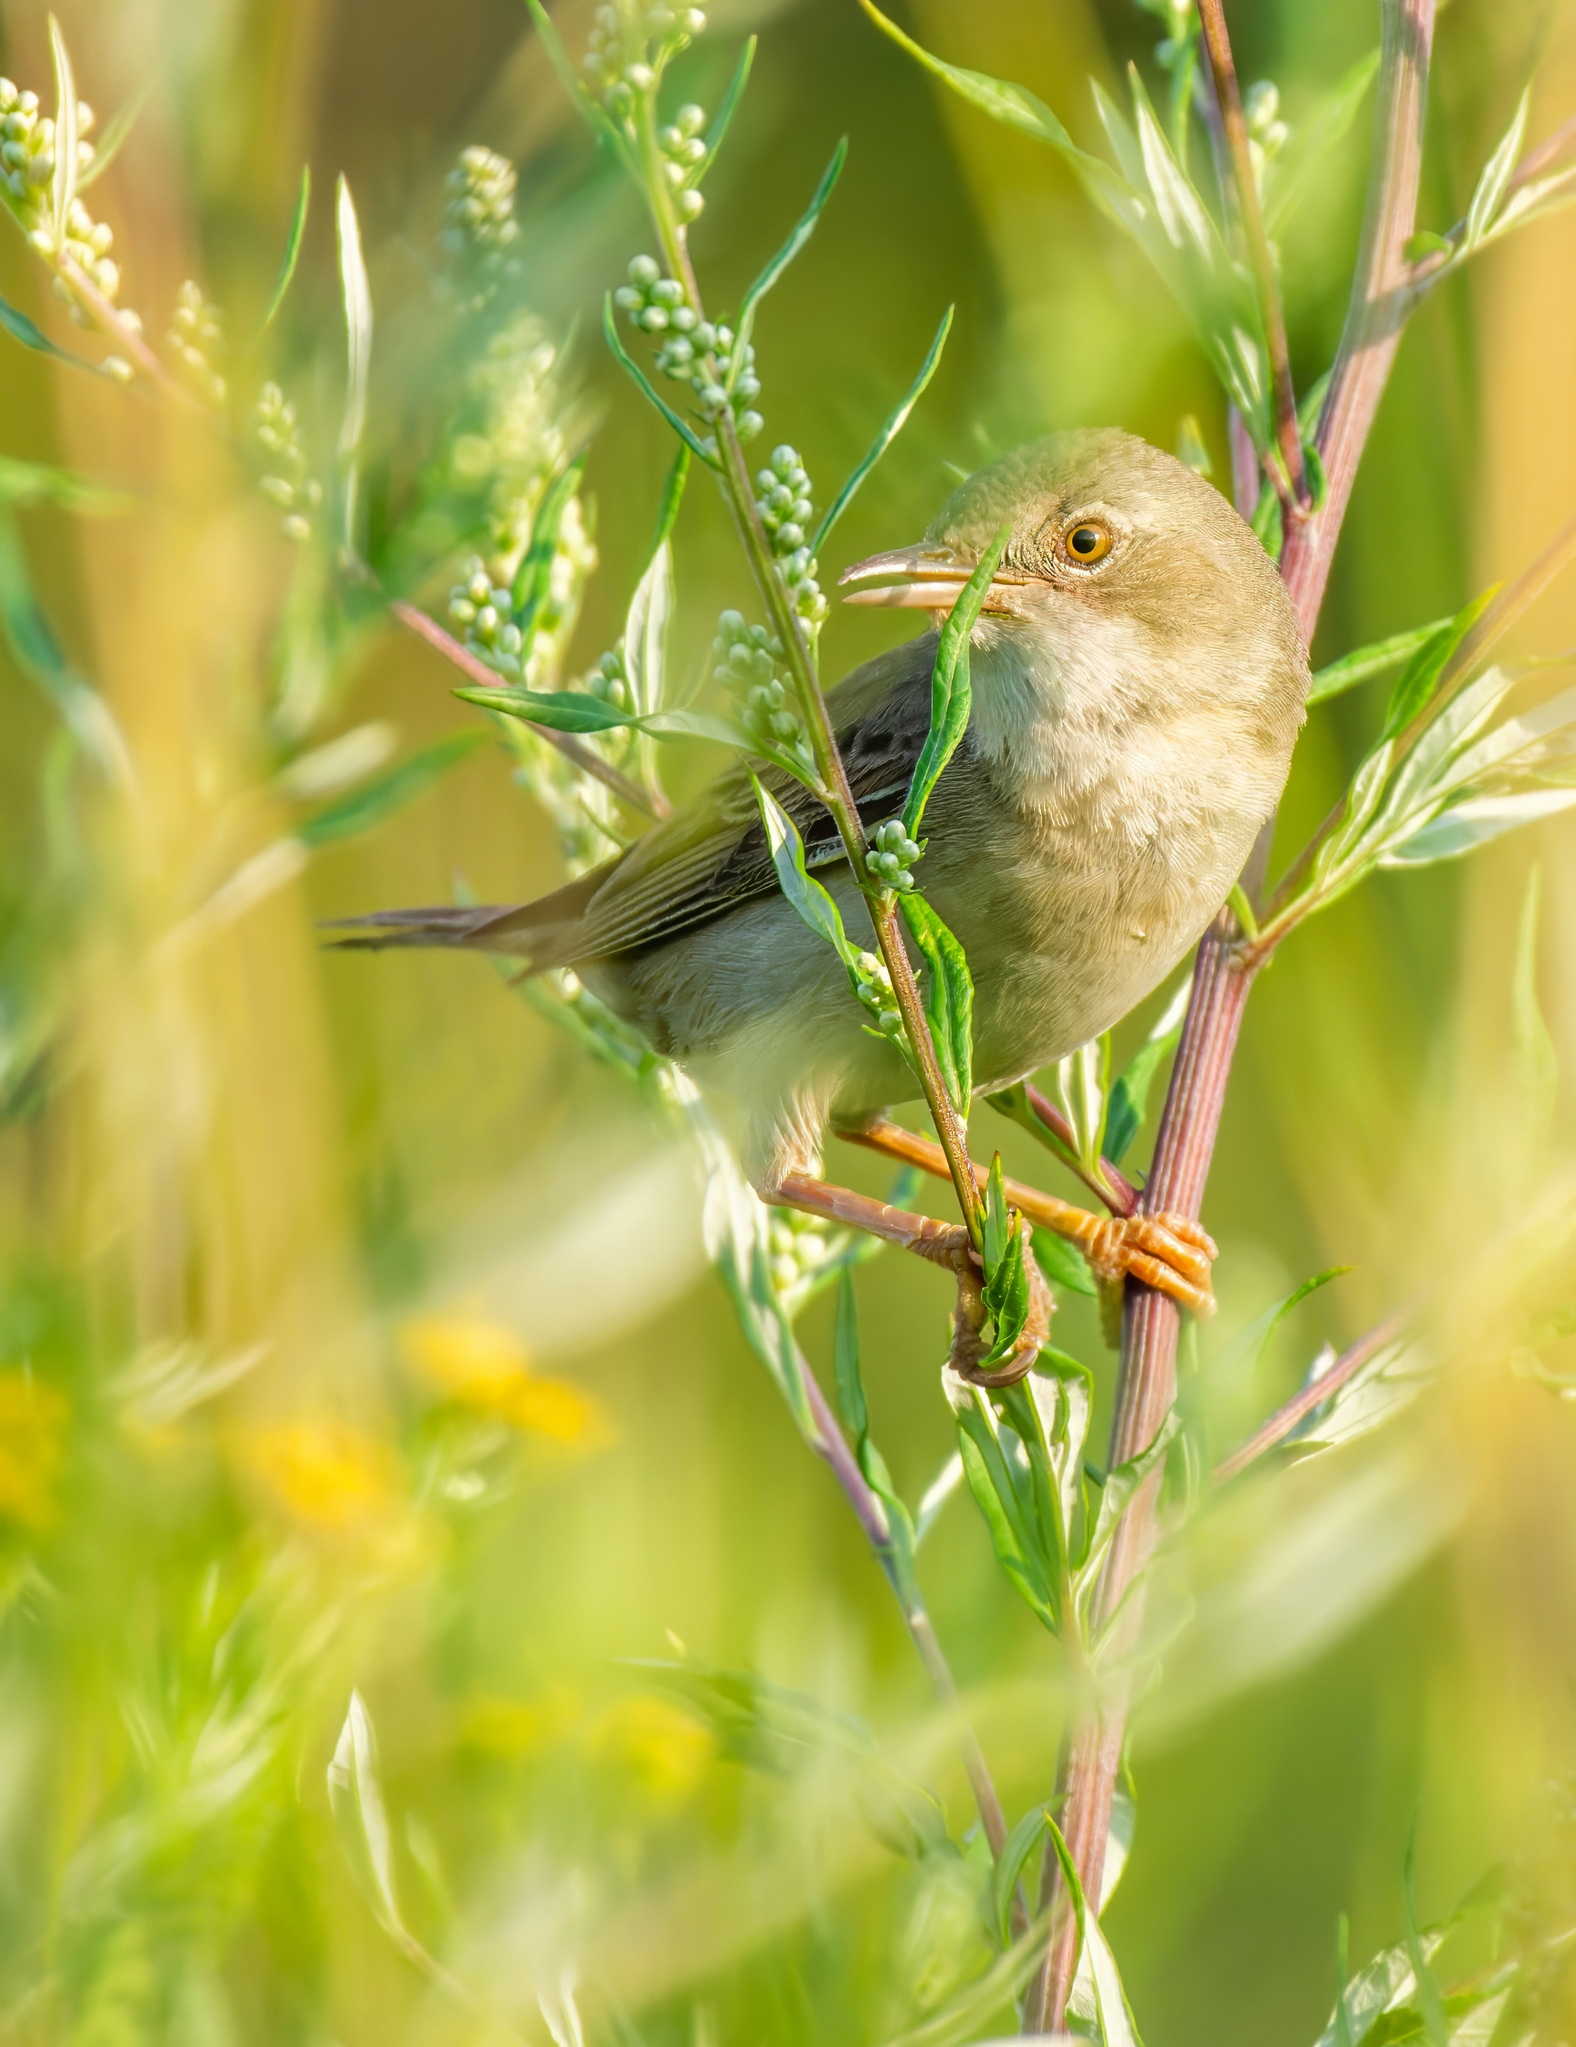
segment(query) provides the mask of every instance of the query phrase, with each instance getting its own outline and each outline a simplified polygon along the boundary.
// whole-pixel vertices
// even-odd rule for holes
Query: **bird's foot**
[[[1166,1296],[1202,1320],[1215,1314],[1217,1303],[1212,1289],[1211,1264],[1218,1254],[1215,1242],[1197,1222],[1170,1211],[1091,1220],[1094,1225],[1077,1239],[1101,1288],[1117,1290],[1128,1275]]]
[[[989,1319],[982,1292],[982,1274],[977,1256],[968,1245],[966,1232],[958,1232],[964,1239],[963,1253],[954,1265],[958,1288],[948,1366],[967,1383],[995,1390],[1018,1383],[1031,1371],[1048,1338],[1056,1301],[1032,1254],[1024,1259],[1031,1294],[1025,1323],[1009,1356],[992,1370],[982,1368],[992,1346],[984,1336]]]

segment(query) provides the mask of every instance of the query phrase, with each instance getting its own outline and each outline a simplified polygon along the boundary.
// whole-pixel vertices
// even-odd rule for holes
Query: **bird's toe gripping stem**
[[[1098,1282],[1115,1290],[1128,1275],[1168,1297],[1202,1319],[1213,1315],[1217,1305],[1212,1286],[1211,1265],[1218,1253],[1214,1241],[1195,1220],[1165,1210],[1156,1214],[1089,1218],[1090,1227],[1075,1236]]]

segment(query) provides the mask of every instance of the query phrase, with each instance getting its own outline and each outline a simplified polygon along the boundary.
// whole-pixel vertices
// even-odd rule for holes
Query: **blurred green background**
[[[0,2039],[34,2043],[535,2040],[570,1969],[596,2039],[744,2043],[896,2039],[989,1958],[955,1859],[909,1852],[897,1778],[934,1787],[961,1839],[969,1804],[897,1612],[840,1495],[802,1446],[704,1264],[695,1165],[679,1136],[474,959],[326,957],[315,920],[399,903],[534,895],[559,879],[555,837],[489,747],[382,826],[191,920],[286,829],[262,714],[293,567],[275,517],[216,443],[164,408],[5,343],[3,452],[113,482],[135,502],[92,520],[42,506],[19,515],[26,562],[71,662],[105,694],[139,770],[134,802],[61,765],[58,711],[14,658],[0,656],[4,1121],[0,1151]],[[1575,1441],[1569,1406],[1505,1364],[1526,1311],[1572,1295],[1570,1083],[1552,1129],[1524,1130],[1513,1103],[1512,954],[1529,865],[1543,864],[1539,997],[1568,1076],[1576,1067],[1576,902],[1570,824],[1513,836],[1470,865],[1375,881],[1292,941],[1253,996],[1207,1207],[1224,1307],[1188,1388],[1223,1452],[1293,1388],[1320,1340],[1348,1340],[1430,1275],[1447,1274],[1438,1384],[1379,1447],[1247,1494],[1191,1562],[1194,1614],[1136,1728],[1137,1846],[1107,1921],[1149,2047],[1314,2041],[1332,2003],[1336,1915],[1350,1913],[1354,1961],[1401,1935],[1401,1863],[1415,1822],[1420,1907],[1438,1915],[1493,1863],[1513,1863],[1530,1913],[1563,1909],[1576,1632]],[[331,441],[342,361],[329,192],[342,171],[357,197],[377,310],[373,434],[389,493],[431,448],[441,373],[423,317],[445,171],[476,140],[519,162],[525,291],[599,423],[586,487],[600,553],[570,665],[584,669],[619,633],[671,451],[601,347],[599,299],[649,239],[634,198],[594,156],[515,0],[120,0],[60,10],[82,89],[102,112],[149,97],[97,200],[151,333],[188,275],[226,310],[238,400],[273,374]],[[755,77],[693,241],[713,301],[734,303],[846,133],[850,167],[816,238],[759,321],[768,441],[793,440],[827,498],[913,371],[947,302],[959,317],[937,382],[840,530],[828,568],[919,536],[956,473],[1051,425],[1117,423],[1169,447],[1192,413],[1224,475],[1222,407],[1171,301],[1044,151],[937,94],[848,0],[733,1],[683,62],[684,92],[714,102],[743,33],[761,33]],[[1533,227],[1426,306],[1405,344],[1343,536],[1317,658],[1440,614],[1526,562],[1576,504],[1576,221]],[[922,1554],[931,1606],[1014,1819],[1053,1782],[1061,1713],[1056,1653],[999,1573],[972,1505],[955,1499]],[[1423,222],[1455,220],[1535,61],[1534,140],[1576,109],[1576,22],[1568,8],[1457,0],[1441,18]],[[943,56],[1027,84],[1098,147],[1086,80],[1150,62],[1156,22],[1125,0],[911,0],[905,23]],[[910,1497],[948,1456],[943,1282],[881,1260],[858,1288],[875,1431]],[[679,1656],[762,1674],[874,1729],[880,1768],[812,1739],[761,1769],[634,1659]],[[405,1920],[480,2004],[433,1984],[379,1928],[331,1817],[324,1779],[354,1686],[376,1725]],[[1298,387],[1325,368],[1338,335],[1369,147],[1366,107],[1283,241]],[[405,749],[464,726],[443,667],[411,638],[366,621],[330,650],[323,736],[388,720]],[[1274,78],[1293,127],[1377,38],[1371,4],[1234,8],[1242,76]],[[700,479],[676,534],[679,673],[699,673],[719,608],[746,598],[737,548]],[[1373,686],[1312,714],[1282,819],[1286,850],[1321,818],[1376,729]],[[240,360],[272,284],[303,159],[317,180],[300,279],[267,346]],[[1254,1373],[1231,1361],[1231,1337],[1307,1272],[1356,1268],[1302,1310]],[[45,11],[7,0],[3,68],[49,100]],[[5,236],[0,293],[66,335],[19,235]],[[833,611],[829,675],[902,634],[900,622]],[[1520,632],[1544,652],[1576,640],[1576,599],[1556,592]],[[1087,1303],[1066,1301],[1057,1340],[1113,1374]],[[444,1400],[475,1358],[532,1401]],[[976,1130],[1027,1177],[1048,1168],[982,1108]],[[814,1309],[804,1339],[825,1368],[830,1314]],[[578,50],[591,9],[557,16]]]

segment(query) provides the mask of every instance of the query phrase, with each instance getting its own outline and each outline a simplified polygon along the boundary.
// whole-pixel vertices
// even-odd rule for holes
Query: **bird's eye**
[[[1063,544],[1068,558],[1079,565],[1089,566],[1099,562],[1110,552],[1113,545],[1113,537],[1110,530],[1102,521],[1090,519],[1077,521],[1065,532]]]

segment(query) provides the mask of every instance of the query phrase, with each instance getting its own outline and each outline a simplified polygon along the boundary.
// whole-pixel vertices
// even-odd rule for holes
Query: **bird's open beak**
[[[948,612],[955,605],[975,564],[960,559],[952,549],[934,543],[922,543],[868,558],[847,568],[838,580],[846,603],[870,606],[906,607]],[[1012,571],[999,571],[988,587],[982,608],[984,612],[1012,616],[1020,614],[1017,595],[1031,579]]]

